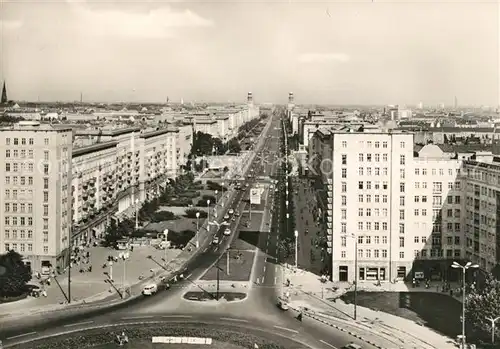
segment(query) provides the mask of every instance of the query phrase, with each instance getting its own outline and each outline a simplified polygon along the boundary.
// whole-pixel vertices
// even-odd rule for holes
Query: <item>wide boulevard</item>
[[[361,344],[365,348],[373,348],[345,333],[306,317],[301,321],[296,319],[297,313],[293,311],[282,311],[277,306],[277,297],[284,282],[275,271],[278,240],[278,233],[271,228],[272,214],[277,212],[271,212],[276,189],[268,189],[265,193],[260,214],[254,214],[251,219],[260,221],[254,225],[262,227],[256,244],[257,251],[253,266],[249,285],[246,289],[247,296],[244,300],[231,302],[223,300],[216,300],[201,302],[187,300],[182,297],[188,291],[200,290],[206,287],[200,280],[204,273],[214,265],[218,259],[237,237],[244,218],[232,223],[230,236],[224,236],[225,227],[221,226],[216,233],[219,237],[219,244],[213,244],[211,238],[199,249],[203,251],[187,264],[185,269],[180,272],[184,277],[171,285],[171,289],[159,291],[156,295],[148,297],[143,296],[112,305],[102,304],[96,308],[48,313],[15,319],[0,318],[0,337],[5,347],[53,335],[73,332],[108,325],[119,325],[125,328],[135,323],[164,323],[193,325],[238,327],[243,332],[265,333],[277,340],[293,340],[299,343],[296,347],[325,349],[340,348],[350,342]],[[274,178],[280,175],[280,143],[283,139],[281,126],[284,113],[280,108],[274,110],[270,120],[270,125],[255,148],[256,155],[245,177],[240,178],[242,185],[242,190],[237,191],[225,208],[226,212],[231,208],[243,213],[247,208],[250,189],[257,181],[262,181],[264,176]]]

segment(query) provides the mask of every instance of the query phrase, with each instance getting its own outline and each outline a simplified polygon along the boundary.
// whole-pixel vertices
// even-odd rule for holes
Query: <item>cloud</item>
[[[316,63],[337,62],[348,62],[350,59],[349,55],[342,53],[305,53],[307,54],[302,54],[298,57],[298,61],[304,63]]]
[[[120,36],[128,38],[161,38],[174,36],[178,28],[199,27],[213,26],[213,22],[198,15],[187,9],[183,11],[175,11],[169,7],[164,7],[150,11],[146,13],[140,13],[126,12],[118,10],[91,10],[81,3],[82,2],[68,1],[77,17],[78,23],[84,33],[91,34],[98,36]]]
[[[23,22],[19,20],[0,20],[0,27],[1,27],[5,30],[14,30],[19,28],[23,26]]]

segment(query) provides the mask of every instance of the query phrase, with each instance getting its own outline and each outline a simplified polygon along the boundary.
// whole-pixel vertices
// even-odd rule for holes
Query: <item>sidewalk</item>
[[[77,302],[92,299],[96,300],[108,297],[116,292],[105,280],[109,279],[107,272],[112,276],[115,285],[118,289],[122,289],[124,284],[128,287],[141,281],[139,277],[147,278],[162,269],[156,263],[146,257],[150,255],[159,262],[166,257],[167,262],[176,258],[183,251],[178,249],[159,250],[151,246],[140,246],[134,248],[126,262],[120,259],[110,267],[107,263],[107,256],[113,256],[118,257],[120,251],[102,247],[94,247],[86,249],[90,254],[89,264],[82,263],[73,265],[71,272],[71,302]],[[47,306],[63,304],[67,302],[65,295],[68,296],[68,270],[55,277],[59,284],[52,278],[49,286],[45,286],[47,297],[42,296],[38,298],[30,297],[19,301],[0,304],[0,312],[3,316],[29,312],[34,309],[40,309]],[[40,286],[39,279],[33,278],[30,283]],[[89,266],[92,266],[92,271],[88,271]]]
[[[405,348],[426,349],[437,348],[441,349],[456,348],[453,340],[413,321],[382,312],[359,306],[357,308],[357,321],[353,320],[354,305],[344,303],[339,297],[350,289],[346,289],[347,284],[341,285],[331,282],[321,283],[320,277],[311,273],[300,270],[294,273],[294,268],[280,266],[284,280],[290,279],[291,283],[290,287],[283,286],[283,292],[288,292],[291,300],[289,304],[292,309],[304,309],[304,314],[317,320],[339,328],[356,335],[364,341],[373,343],[382,348]],[[425,288],[409,288],[404,284],[382,284],[381,288],[372,284],[360,284],[357,290],[413,292],[422,292]],[[425,290],[429,292],[436,292],[436,287]]]
[[[0,318],[17,317],[42,312],[60,310],[66,308],[81,306],[85,304],[107,300],[111,302],[120,300],[116,290],[103,281],[109,277],[105,274],[110,272],[109,266],[103,267],[108,255],[118,256],[121,251],[100,247],[92,247],[85,250],[90,252],[89,264],[74,265],[72,269],[71,282],[71,304],[67,304],[63,291],[67,294],[68,279],[67,271],[56,277],[62,289],[53,281],[46,287],[47,297],[42,296],[38,298],[29,297],[19,301],[0,304]],[[113,263],[112,274],[116,288],[123,289],[125,268],[125,284],[131,297],[140,294],[143,286],[152,280],[159,281],[163,277],[171,278],[178,271],[198,252],[211,241],[212,234],[216,230],[209,225],[206,219],[200,226],[199,238],[200,246],[198,251],[194,247],[196,243],[196,236],[187,244],[193,248],[183,250],[175,249],[159,250],[150,246],[135,247],[126,263],[122,260]],[[226,192],[216,208],[212,208],[217,214],[217,220],[222,219],[226,204],[233,198],[236,192]],[[156,262],[162,263],[165,256],[167,261],[165,268],[160,267]],[[92,271],[80,273],[80,269],[87,269],[92,264]],[[35,277],[30,283],[37,284],[37,280]],[[154,260],[147,258],[150,254]]]

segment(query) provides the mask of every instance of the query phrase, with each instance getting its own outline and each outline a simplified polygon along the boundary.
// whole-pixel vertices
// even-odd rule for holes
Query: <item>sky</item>
[[[286,103],[288,92],[294,91],[296,104],[364,104],[435,105],[441,102],[452,106],[456,95],[459,105],[481,105],[498,106],[500,102],[500,9],[496,0],[478,2],[454,0],[434,2],[427,0],[314,2],[310,1],[154,1],[0,0],[0,81],[6,80],[10,100],[78,101],[82,92],[84,101],[111,102],[121,101],[134,103],[176,101],[213,102],[244,102],[248,91],[252,92],[257,103]]]

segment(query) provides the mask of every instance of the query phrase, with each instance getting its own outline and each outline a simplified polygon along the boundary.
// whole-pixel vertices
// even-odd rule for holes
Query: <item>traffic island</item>
[[[234,250],[230,249],[223,254],[219,260],[218,265],[217,264],[213,266],[202,276],[200,280],[205,281],[211,281],[216,280],[225,281],[246,282],[250,280],[251,272],[254,261],[255,255],[254,251],[248,251]]]
[[[189,301],[204,302],[213,302],[211,301],[220,302],[229,302],[242,301],[247,298],[247,294],[239,292],[219,292],[218,297],[216,293],[210,292],[208,291],[204,292],[192,291],[184,294],[183,297],[184,299]]]
[[[161,348],[166,347],[183,349],[188,347],[175,344],[153,345],[153,337],[208,338],[212,339],[212,345],[203,348],[247,348],[252,349],[256,347],[260,349],[305,349],[304,344],[297,342],[290,338],[276,335],[264,329],[244,327],[240,328],[235,325],[208,323],[202,321],[196,322],[170,323],[157,321],[150,322],[117,324],[105,327],[95,328],[84,331],[71,331],[47,338],[30,342],[9,346],[9,349],[75,349],[93,348],[103,349],[126,348]],[[129,342],[120,347],[116,338],[121,338],[125,334]],[[226,347],[226,342],[232,346]],[[189,348],[195,347],[191,343]],[[212,346],[218,343],[218,347]]]

